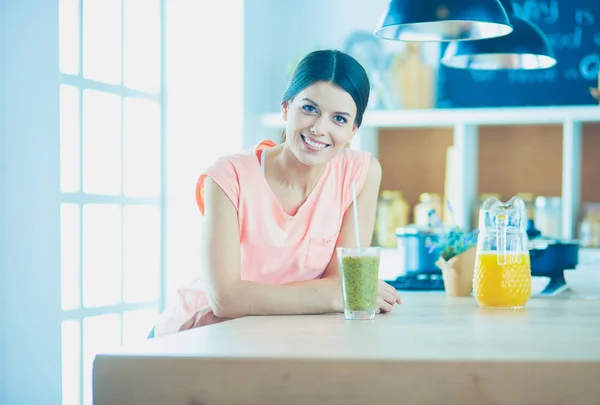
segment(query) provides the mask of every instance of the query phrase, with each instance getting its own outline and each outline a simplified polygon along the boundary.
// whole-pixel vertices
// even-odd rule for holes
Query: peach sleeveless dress
[[[328,163],[326,170],[309,196],[294,216],[286,214],[264,176],[264,168],[268,161],[268,148],[276,145],[270,141],[265,141],[239,154],[220,158],[201,175],[196,186],[196,198],[200,213],[204,215],[203,188],[205,176],[210,176],[221,188],[237,210],[240,230],[241,261],[240,265],[241,279],[274,284],[279,284],[321,278],[333,254],[344,215],[352,203],[351,184],[355,180],[358,193],[363,187],[369,167],[371,155],[367,152],[345,149]],[[159,336],[222,321],[211,312],[200,277],[178,290],[175,302],[162,313],[154,329],[154,335]]]

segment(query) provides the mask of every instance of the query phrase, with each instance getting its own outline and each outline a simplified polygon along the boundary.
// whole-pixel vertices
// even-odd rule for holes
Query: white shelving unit
[[[379,111],[366,111],[361,129],[353,144],[355,148],[369,151],[377,156],[378,148],[378,129],[383,128],[414,128],[451,127],[454,131],[454,153],[456,164],[455,170],[456,198],[454,209],[455,218],[460,226],[470,228],[470,209],[468,202],[475,200],[477,189],[478,131],[479,127],[493,125],[536,125],[545,124],[562,125],[563,130],[562,183],[562,222],[563,238],[574,238],[577,212],[580,201],[581,168],[581,150],[582,124],[589,122],[600,122],[600,106],[590,106],[495,108],[467,109],[442,109]],[[262,117],[261,122],[264,127],[280,130],[285,125],[279,114],[268,114]]]

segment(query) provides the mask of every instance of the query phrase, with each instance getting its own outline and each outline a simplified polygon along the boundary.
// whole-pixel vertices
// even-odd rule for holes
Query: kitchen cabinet
[[[470,229],[473,225],[473,204],[479,193],[505,191],[509,193],[543,190],[562,197],[562,237],[571,239],[576,235],[579,206],[582,199],[582,179],[585,193],[593,198],[599,192],[590,189],[600,182],[600,164],[596,159],[600,154],[600,106],[579,106],[518,107],[465,109],[438,109],[383,111],[369,111],[364,115],[363,125],[353,143],[353,147],[370,151],[380,158],[384,171],[383,188],[401,188],[411,206],[415,203],[415,196],[422,192],[444,193],[445,154],[447,146],[454,145],[453,202],[454,217],[459,225]],[[269,114],[262,117],[263,127],[279,131],[284,126],[279,114]],[[491,184],[488,179],[501,179],[500,184]]]

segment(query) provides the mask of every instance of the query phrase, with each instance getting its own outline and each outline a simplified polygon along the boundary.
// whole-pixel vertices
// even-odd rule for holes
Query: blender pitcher
[[[490,197],[482,204],[479,214],[479,230],[473,282],[473,291],[475,298],[480,306],[486,308],[523,308],[531,296],[531,278],[530,259],[526,229],[528,220],[525,202],[521,198],[514,196],[506,204],[494,197]]]

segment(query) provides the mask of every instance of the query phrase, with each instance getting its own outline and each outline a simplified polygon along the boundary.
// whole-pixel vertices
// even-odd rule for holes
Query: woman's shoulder
[[[216,158],[214,158],[204,170],[204,173],[211,172],[217,170],[219,171],[235,169],[237,167],[241,165],[246,165],[250,161],[252,156],[247,149],[246,151],[222,155]]]
[[[346,148],[334,159],[334,164],[344,169],[344,171],[354,168],[356,169],[364,167],[368,167],[372,161],[376,160],[374,156],[370,152],[366,151]]]
[[[362,150],[355,149],[349,148],[344,148],[340,155],[345,158],[348,159],[352,159],[363,158],[373,156],[370,152]]]
[[[353,182],[356,184],[357,190],[359,193],[370,173],[375,173],[374,175],[381,172],[381,167],[376,157],[371,152],[346,148],[334,160],[334,164],[338,173],[339,181],[346,187]]]
[[[208,177],[217,184],[237,208],[238,197],[239,193],[239,177],[238,173],[244,172],[243,167],[245,165],[246,158],[244,154],[231,154],[221,156],[215,160],[206,168],[202,171],[196,183],[196,203],[202,215],[204,215],[204,210],[205,206],[204,199],[204,191],[206,179]]]
[[[276,145],[271,141],[264,141],[256,145],[251,147],[241,152],[221,156],[217,158],[203,170],[198,179],[196,185],[196,201],[202,215],[204,215],[204,186],[206,177],[210,177],[218,185],[237,208],[239,202],[240,184],[240,179],[244,179],[246,183],[254,181],[254,176],[258,173],[256,169],[260,164],[260,152],[265,149]]]
[[[262,150],[275,146],[275,143],[269,140],[267,140],[239,152],[223,155],[215,159],[204,171],[206,174],[215,170],[224,171],[236,171],[242,169],[248,168],[249,165],[253,167],[260,163],[260,157]]]

